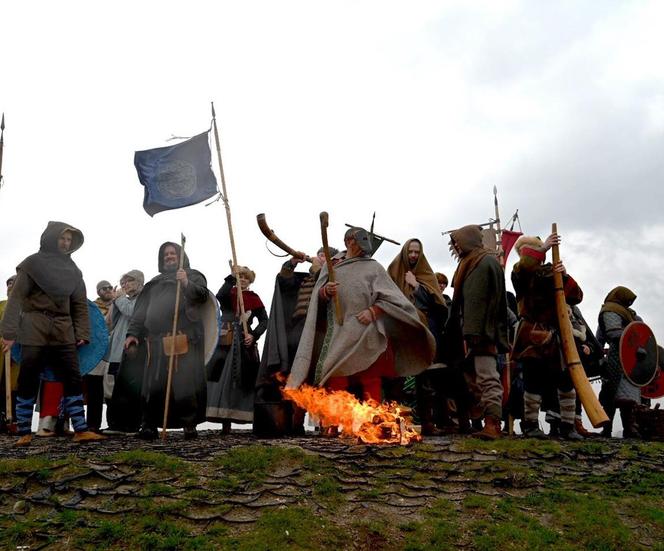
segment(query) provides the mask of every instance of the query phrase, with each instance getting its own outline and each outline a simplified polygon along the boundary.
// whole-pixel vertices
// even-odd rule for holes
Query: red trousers
[[[388,345],[386,349],[368,369],[350,376],[331,377],[325,384],[326,388],[333,391],[342,390],[347,390],[349,386],[359,385],[362,389],[362,397],[365,401],[371,399],[380,402],[382,397],[382,378],[388,378],[397,376],[394,365],[394,354],[391,345],[388,340]]]

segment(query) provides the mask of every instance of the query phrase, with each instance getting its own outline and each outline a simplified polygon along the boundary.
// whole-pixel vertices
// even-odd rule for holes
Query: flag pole
[[[506,260],[502,246],[502,232],[499,211],[497,195],[497,188],[494,184],[493,191],[494,196],[495,218],[496,223],[497,245],[497,250],[499,261],[503,268],[505,268]]]
[[[2,168],[3,155],[4,145],[4,139],[5,119],[3,111],[0,126],[0,189],[2,186],[2,179],[3,181]]]
[[[236,280],[236,285],[242,325],[245,337],[249,335],[247,323],[245,316],[245,311],[242,290],[239,283],[239,271],[231,216],[231,212],[226,187],[223,165],[220,148],[220,143],[216,119],[216,115],[213,101],[211,102],[212,120],[218,160],[222,189],[221,197],[225,207],[232,255],[233,269]]]

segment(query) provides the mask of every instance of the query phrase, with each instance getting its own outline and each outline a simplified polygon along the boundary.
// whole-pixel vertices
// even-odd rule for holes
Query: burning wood
[[[324,427],[338,427],[341,436],[354,436],[366,444],[397,444],[406,445],[423,439],[414,429],[407,409],[400,406],[395,402],[380,404],[372,400],[364,402],[345,391],[333,391],[304,385],[296,389],[283,389],[284,395],[321,422]]]

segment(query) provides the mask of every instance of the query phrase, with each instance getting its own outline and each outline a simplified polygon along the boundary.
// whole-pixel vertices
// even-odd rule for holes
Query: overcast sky
[[[166,145],[169,136],[193,136],[210,126],[210,100],[215,100],[240,264],[250,265],[258,275],[254,288],[268,304],[281,259],[270,256],[254,219],[262,211],[281,239],[312,254],[320,246],[319,211],[330,212],[330,244],[340,246],[345,222],[367,225],[376,210],[376,231],[401,242],[418,236],[434,269],[452,273],[454,265],[440,232],[494,216],[492,186],[497,185],[503,220],[519,209],[524,232],[545,236],[555,220],[563,237],[562,258],[587,295],[580,308],[593,326],[604,295],[615,285],[627,285],[639,296],[634,306],[664,341],[664,190],[664,64],[663,2],[558,1],[365,2],[3,2],[0,6],[0,111],[6,112],[4,185],[0,192],[0,220],[3,230],[0,263],[2,282],[24,257],[36,251],[47,220],[63,220],[82,229],[86,244],[74,256],[94,297],[94,284],[102,278],[117,283],[122,272],[138,267],[149,278],[156,274],[158,245],[185,232],[192,266],[204,272],[215,293],[228,271],[228,232],[222,203],[165,212],[150,218],[142,209],[143,192],[133,165],[133,151]],[[397,246],[385,244],[375,257],[385,265],[400,251]]]

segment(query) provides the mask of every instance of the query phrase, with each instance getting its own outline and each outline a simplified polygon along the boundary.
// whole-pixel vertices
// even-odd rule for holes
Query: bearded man
[[[173,377],[168,418],[168,428],[184,428],[184,435],[187,439],[197,437],[196,425],[205,420],[207,391],[204,364],[204,328],[201,319],[202,309],[207,301],[209,293],[205,276],[201,273],[190,268],[189,259],[185,253],[183,267],[179,269],[181,247],[171,241],[161,245],[158,255],[158,269],[160,273],[145,285],[137,300],[125,342],[125,350],[144,342],[147,346],[147,358],[142,387],[142,426],[138,436],[147,440],[155,438],[163,420],[169,360],[162,338],[171,334],[175,309],[177,281],[181,282],[181,298],[179,307],[177,332],[186,334],[188,345],[187,352],[176,356],[177,368],[173,370]]]
[[[336,281],[330,282],[327,265],[323,266],[313,291],[303,331],[287,384],[287,388],[295,388],[306,382],[326,386],[333,390],[346,390],[351,383],[361,386],[364,399],[381,400],[381,377],[416,375],[431,365],[435,351],[435,339],[420,319],[415,308],[391,279],[383,267],[369,256],[372,250],[367,230],[355,227],[349,229],[344,236],[345,250],[334,257],[334,272]],[[343,325],[339,325],[335,319],[335,295],[343,312]]]
[[[454,295],[446,333],[451,361],[456,364],[465,364],[479,391],[479,402],[484,418],[484,429],[476,435],[483,439],[495,439],[501,437],[501,426],[503,389],[497,365],[497,354],[505,353],[509,350],[507,324],[507,305],[504,272],[495,255],[483,246],[481,228],[476,225],[470,225],[451,232],[450,248],[460,261],[452,281]]]
[[[9,351],[16,340],[22,347],[21,368],[19,374],[16,413],[19,438],[17,445],[24,446],[32,441],[31,429],[33,409],[39,387],[41,371],[45,365],[51,366],[58,380],[62,382],[64,389],[64,408],[71,420],[75,431],[74,442],[100,440],[104,437],[89,431],[85,419],[77,347],[87,344],[90,338],[90,327],[85,285],[80,271],[70,256],[82,246],[84,239],[81,231],[68,224],[50,221],[42,235],[39,252],[28,257],[17,267],[17,275],[2,322],[3,348]]]
[[[416,307],[421,319],[427,326],[436,340],[436,363],[423,372],[416,376],[417,411],[420,418],[423,435],[437,436],[444,433],[436,426],[436,420],[442,425],[442,419],[436,419],[437,402],[442,405],[445,400],[442,396],[442,370],[443,366],[441,362],[443,329],[448,317],[448,309],[439,287],[437,279],[424,254],[421,240],[413,238],[405,243],[400,253],[388,267],[388,274],[409,300]],[[443,417],[447,417],[446,411]]]

